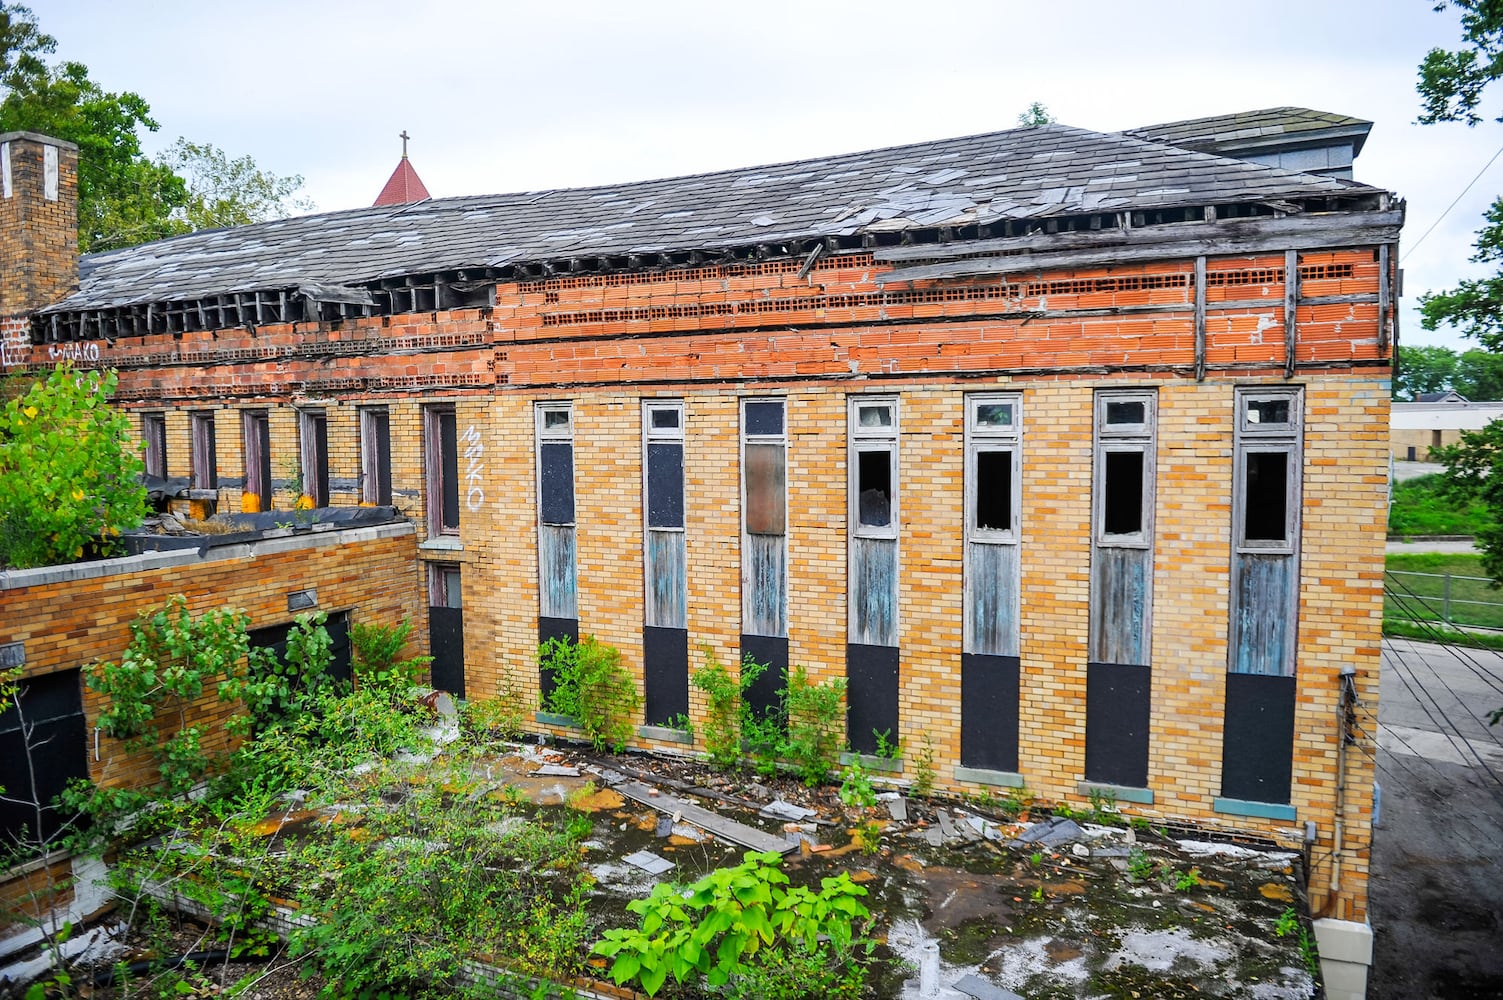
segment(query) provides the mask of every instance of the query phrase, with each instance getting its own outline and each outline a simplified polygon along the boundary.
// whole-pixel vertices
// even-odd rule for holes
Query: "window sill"
[[[1095,782],[1082,781],[1077,784],[1077,793],[1088,798],[1093,792],[1101,797],[1119,802],[1129,802],[1148,805],[1154,803],[1154,792],[1148,788],[1112,785]]]
[[[998,787],[1021,788],[1026,785],[1021,774],[996,770],[972,768],[956,766],[953,773],[955,780]]]
[[[893,758],[867,754],[861,754],[842,752],[839,756],[840,765],[847,766],[859,762],[864,770],[894,774],[901,774],[904,769],[904,762],[902,758]]]
[[[462,541],[456,536],[436,536],[427,539],[419,543],[418,548],[424,551],[463,551],[464,547]]]
[[[535,721],[541,724],[567,729],[582,730],[583,728],[577,719],[571,716],[538,711],[534,715]]]
[[[1297,818],[1296,808],[1290,804],[1268,803],[1217,797],[1213,803],[1213,810],[1218,813],[1230,815],[1287,821],[1294,822]]]
[[[638,728],[638,734],[641,738],[665,742],[674,742],[684,744],[692,744],[693,738],[691,731],[667,726],[649,725],[643,725]]]

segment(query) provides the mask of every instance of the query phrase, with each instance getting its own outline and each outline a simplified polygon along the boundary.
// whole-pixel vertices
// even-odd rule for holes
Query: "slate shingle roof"
[[[1354,139],[1354,155],[1360,151],[1373,122],[1350,116],[1304,108],[1287,106],[1179,121],[1125,130],[1122,135],[1166,143],[1189,149],[1207,151],[1243,147],[1268,142],[1291,142],[1323,132],[1350,133]]]
[[[80,290],[45,312],[73,312],[265,290],[365,285],[383,278],[586,256],[718,249],[875,232],[1131,210],[1376,193],[1366,186],[1218,157],[1123,135],[1049,125],[757,167],[598,187],[438,199],[407,205],[341,211],[192,234],[83,258]]]

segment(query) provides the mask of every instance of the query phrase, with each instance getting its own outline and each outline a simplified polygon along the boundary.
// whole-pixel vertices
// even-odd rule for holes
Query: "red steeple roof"
[[[374,202],[373,207],[405,204],[429,199],[431,196],[408,159],[407,150],[408,136],[404,130],[400,137],[403,141],[402,157],[393,173]]]
[[[372,206],[383,206],[404,204],[424,200],[431,197],[425,186],[410,163],[404,155]]]

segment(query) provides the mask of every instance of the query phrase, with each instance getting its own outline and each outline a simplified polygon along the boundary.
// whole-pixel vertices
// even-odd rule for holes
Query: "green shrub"
[[[119,532],[138,526],[146,512],[146,494],[138,479],[142,469],[139,438],[126,415],[109,407],[108,401],[116,385],[116,372],[78,372],[65,363],[0,409],[0,567],[26,568],[72,562],[83,557],[91,546],[106,555],[117,550]]]
[[[401,623],[393,624],[354,622],[350,630],[352,653],[352,672],[357,685],[389,696],[394,699],[400,698],[417,683],[432,660],[431,656],[424,655],[400,658],[413,626],[410,619],[404,619]]]
[[[739,765],[743,750],[743,733],[747,716],[752,712],[745,699],[746,691],[767,670],[767,665],[758,663],[749,655],[743,658],[739,676],[733,680],[728,670],[715,656],[711,647],[706,645],[703,650],[706,662],[693,675],[692,684],[706,694],[707,716],[704,728],[705,745],[713,766],[720,770],[729,770]]]
[[[827,780],[836,763],[840,746],[845,712],[845,680],[841,678],[815,683],[810,680],[805,669],[801,665],[792,672],[786,692],[787,734],[784,755],[794,766],[805,783],[811,787]]]
[[[622,665],[620,651],[588,635],[576,643],[564,638],[552,638],[539,647],[539,666],[553,675],[554,687],[546,700],[545,710],[574,718],[590,739],[596,750],[622,751],[632,736],[635,720],[641,710],[641,698],[633,678]]]
[[[634,981],[650,996],[656,995],[670,975],[679,983],[704,981],[709,987],[730,987],[730,996],[860,996],[865,982],[864,967],[854,959],[859,945],[871,946],[856,937],[861,923],[870,916],[860,899],[867,891],[851,881],[849,874],[823,878],[818,894],[803,886],[790,886],[776,853],[747,852],[741,865],[717,870],[687,888],[660,882],[647,898],[630,901],[626,909],[642,917],[638,928],[608,930],[591,951],[612,960],[611,976],[618,985]],[[769,983],[795,969],[806,992],[757,993],[755,986]]]

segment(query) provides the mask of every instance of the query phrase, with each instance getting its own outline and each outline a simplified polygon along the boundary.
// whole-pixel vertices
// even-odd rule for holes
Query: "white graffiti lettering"
[[[465,444],[463,455],[467,459],[466,482],[466,503],[469,510],[478,511],[484,503],[484,494],[482,486],[484,466],[481,460],[483,449],[478,431],[470,424],[460,437]]]
[[[66,360],[78,363],[89,363],[98,362],[100,358],[100,351],[97,343],[68,342],[61,344],[53,344],[48,346],[48,355],[51,360],[56,361]]]
[[[25,356],[29,343],[24,326],[20,324],[12,325],[7,324],[0,333],[0,366],[7,367],[23,364],[27,361]]]

